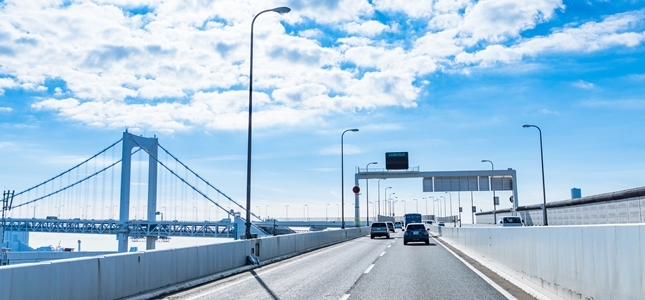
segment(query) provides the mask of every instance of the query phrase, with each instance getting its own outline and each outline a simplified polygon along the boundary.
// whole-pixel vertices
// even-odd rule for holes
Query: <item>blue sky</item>
[[[266,13],[256,20],[254,38],[254,90],[252,200],[260,215],[301,217],[307,204],[310,216],[337,216],[336,204],[340,202],[340,136],[345,129],[359,128],[360,132],[344,134],[346,218],[352,215],[354,169],[376,160],[383,169],[385,152],[408,151],[411,165],[423,171],[479,170],[491,168],[483,159],[493,160],[496,169],[517,169],[520,204],[542,203],[539,137],[535,128],[523,129],[522,124],[534,124],[542,128],[547,201],[567,200],[573,187],[581,188],[583,196],[641,187],[645,170],[645,118],[645,3],[638,1],[558,1],[554,0],[444,1],[358,0],[312,1],[0,1],[0,186],[21,191],[54,176],[119,139],[124,129],[146,136],[156,135],[162,145],[202,176],[240,203],[245,200],[250,21],[256,13],[268,8],[289,5],[291,14]],[[398,198],[396,211],[412,211],[416,199],[447,194],[422,192],[421,179],[381,181],[381,195],[387,185]],[[478,209],[491,210],[490,192],[476,192],[472,199]],[[377,181],[369,184],[370,202],[377,199]],[[459,199],[470,202],[470,193],[452,194],[453,201]],[[503,208],[509,207],[508,192],[500,192]],[[418,199],[421,212],[425,213],[425,203]]]

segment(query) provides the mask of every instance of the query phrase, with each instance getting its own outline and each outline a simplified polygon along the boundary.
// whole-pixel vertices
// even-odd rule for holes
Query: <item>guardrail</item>
[[[494,263],[512,271],[552,294],[568,299],[642,299],[645,294],[645,224],[619,224],[615,225],[524,227],[485,227],[462,228],[429,226],[432,232],[437,233],[446,241],[460,249],[465,249],[480,259]]]
[[[0,290],[4,299],[117,299],[150,293],[170,291],[190,286],[190,282],[216,275],[223,272],[230,272],[247,264],[247,256],[253,254],[263,261],[276,260],[369,234],[369,227],[347,229],[284,235],[257,239],[234,241],[227,243],[163,250],[150,250],[141,252],[125,253],[16,265],[0,266]]]

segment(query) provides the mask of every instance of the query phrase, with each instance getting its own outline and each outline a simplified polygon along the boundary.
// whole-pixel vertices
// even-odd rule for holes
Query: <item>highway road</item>
[[[218,299],[400,299],[507,299],[508,293],[503,294],[458,259],[435,240],[428,245],[422,243],[403,246],[402,231],[398,230],[390,239],[362,237],[264,266],[167,296],[161,299],[176,300]]]

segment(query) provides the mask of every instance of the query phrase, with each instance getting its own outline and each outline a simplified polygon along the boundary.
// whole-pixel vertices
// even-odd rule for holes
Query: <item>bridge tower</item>
[[[121,225],[126,224],[129,220],[130,196],[131,174],[131,166],[132,150],[136,147],[144,149],[149,155],[148,170],[148,180],[147,207],[146,216],[148,221],[153,221],[156,219],[157,203],[157,168],[158,146],[158,140],[156,137],[152,138],[147,138],[133,135],[126,131],[123,134],[123,140],[121,180],[120,203],[119,222]],[[129,232],[117,233],[118,247],[118,252],[128,252],[128,242]],[[156,237],[146,237],[146,250],[155,249]]]

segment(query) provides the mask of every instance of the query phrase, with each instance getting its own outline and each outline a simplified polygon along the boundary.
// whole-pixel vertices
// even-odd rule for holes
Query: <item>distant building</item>
[[[577,188],[572,188],[571,191],[571,199],[577,199],[581,198],[581,189]]]
[[[12,251],[32,251],[35,250],[28,246],[29,242],[29,232],[16,232],[8,231],[4,233],[4,242],[2,246],[8,248]]]

